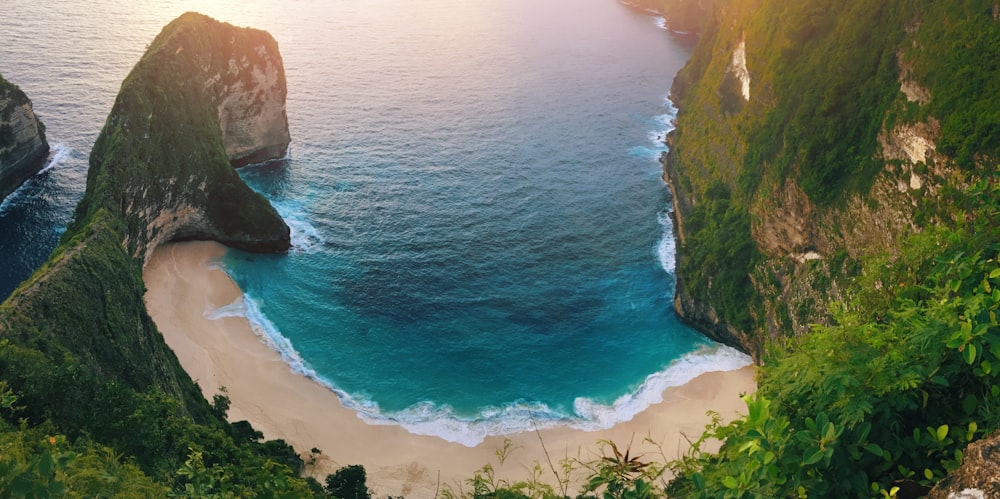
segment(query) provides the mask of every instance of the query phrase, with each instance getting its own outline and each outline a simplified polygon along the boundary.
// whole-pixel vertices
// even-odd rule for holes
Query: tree
[[[337,498],[344,499],[370,499],[371,496],[366,484],[366,473],[365,468],[361,465],[348,465],[327,476],[325,482],[325,488],[326,492]]]

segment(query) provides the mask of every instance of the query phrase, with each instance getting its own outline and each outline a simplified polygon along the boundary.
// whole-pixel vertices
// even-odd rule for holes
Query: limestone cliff
[[[190,12],[166,26],[122,84],[119,95],[92,150],[86,190],[68,230],[48,261],[0,307],[0,374],[30,410],[26,416],[35,421],[50,419],[70,434],[87,433],[100,440],[124,438],[114,429],[116,416],[107,409],[138,397],[169,396],[181,401],[183,411],[200,419],[210,411],[200,392],[180,366],[145,311],[142,266],[157,244],[184,239],[212,239],[244,250],[276,253],[290,248],[289,229],[267,200],[244,184],[231,165],[283,156],[288,143],[283,67],[276,41],[264,31],[236,27]],[[113,421],[95,428],[95,421]]]
[[[101,208],[120,213],[127,225],[123,243],[130,253],[146,258],[159,243],[181,239],[212,239],[240,249],[271,252],[287,250],[290,246],[289,229],[270,205],[245,185],[228,165],[283,157],[289,141],[285,104],[286,89],[282,63],[275,40],[263,31],[238,28],[189,12],[166,26],[122,85],[122,89],[91,154],[87,193],[77,210],[77,225]]]
[[[31,101],[18,87],[6,80],[0,74],[0,201],[43,167],[49,148],[46,138],[44,126],[34,113]]]
[[[993,1],[928,5],[900,0],[873,5],[858,1],[816,0],[791,4],[769,0],[731,0],[720,3],[688,64],[675,79],[672,95],[680,110],[665,164],[665,177],[673,193],[679,240],[677,309],[680,315],[714,339],[736,345],[759,358],[771,340],[807,332],[811,324],[828,321],[828,304],[857,294],[851,290],[864,261],[897,254],[901,238],[939,224],[948,225],[962,219],[960,191],[993,169],[997,150],[995,85],[996,65],[989,57],[989,41],[998,28]],[[974,23],[981,37],[966,35]]]

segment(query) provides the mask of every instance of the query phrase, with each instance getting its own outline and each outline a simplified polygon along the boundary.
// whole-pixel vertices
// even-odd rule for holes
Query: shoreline
[[[705,373],[684,385],[663,391],[663,401],[637,414],[633,419],[606,430],[590,431],[560,427],[504,436],[492,436],[473,448],[436,437],[415,435],[396,425],[368,425],[354,410],[344,408],[334,391],[291,369],[276,352],[264,344],[245,317],[206,318],[206,313],[240,300],[242,292],[223,270],[208,265],[225,254],[226,247],[212,242],[169,243],[157,249],[143,271],[148,312],[185,369],[209,400],[224,385],[231,402],[229,420],[247,420],[268,439],[284,439],[309,461],[309,449],[321,449],[314,465],[307,464],[306,472],[320,480],[342,466],[360,464],[366,467],[369,488],[378,496],[433,497],[446,486],[457,492],[468,488],[467,481],[484,465],[492,465],[498,478],[514,481],[528,480],[535,465],[541,466],[543,482],[555,483],[549,463],[562,474],[559,461],[567,457],[585,462],[600,458],[599,440],[613,441],[623,450],[631,440],[633,453],[642,453],[660,462],[680,456],[688,447],[685,435],[694,440],[710,420],[705,411],[717,411],[725,421],[745,412],[745,405],[737,395],[755,390],[752,365],[736,370]],[[587,478],[585,468],[570,476],[575,485]]]

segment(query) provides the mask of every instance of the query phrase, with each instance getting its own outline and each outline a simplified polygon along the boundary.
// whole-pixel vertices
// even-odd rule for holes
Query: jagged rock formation
[[[163,340],[145,309],[142,264],[159,243],[188,239],[211,239],[249,251],[280,252],[290,248],[289,229],[268,201],[243,183],[231,164],[283,156],[288,143],[283,67],[275,40],[266,32],[223,24],[200,14],[186,13],[164,28],[126,79],[91,154],[87,190],[62,241],[47,262],[0,307],[0,376],[20,395],[30,421],[52,420],[67,434],[88,433],[100,441],[124,438],[114,428],[127,414],[117,414],[109,408],[164,394],[182,402],[182,410],[200,421],[212,411]]]
[[[31,101],[17,86],[7,81],[0,74],[0,201],[41,169],[49,151],[49,146],[46,140],[44,126],[34,113]]]

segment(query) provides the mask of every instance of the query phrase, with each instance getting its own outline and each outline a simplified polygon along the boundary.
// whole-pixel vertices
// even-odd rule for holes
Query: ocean
[[[256,255],[232,251],[218,263],[246,292],[243,300],[205,314],[248,316],[262,340],[280,352],[290,367],[328,386],[363,419],[474,446],[486,436],[558,425],[597,429],[626,420],[660,399],[660,392],[707,371],[734,369],[750,363],[746,356],[708,341],[678,321],[672,308],[675,252],[669,200],[658,160],[676,111],[667,96],[672,79],[694,48],[692,38],[665,30],[663,19],[610,0],[403,0],[87,1],[74,0],[45,5],[27,1],[5,5],[5,40],[0,46],[0,72],[30,95],[54,149],[46,169],[0,205],[0,295],[7,296],[55,247],[85,187],[87,157],[125,76],[160,29],[179,14],[193,9],[227,22],[268,30],[279,41],[288,80],[288,112],[292,143],[287,158],[241,169],[242,178],[270,199],[292,228],[294,249],[287,255]]]

